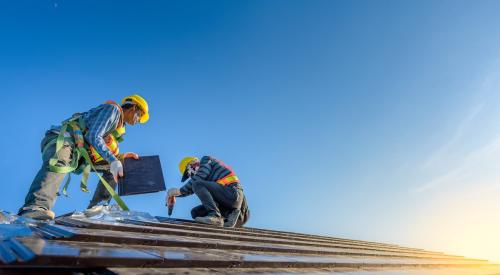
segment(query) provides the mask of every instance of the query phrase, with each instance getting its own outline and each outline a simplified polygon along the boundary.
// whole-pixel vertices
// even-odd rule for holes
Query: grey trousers
[[[43,139],[41,143],[42,159],[42,165],[35,177],[25,198],[24,205],[19,209],[19,213],[30,210],[51,210],[55,203],[57,197],[57,193],[66,174],[51,172],[49,169],[48,161],[55,155],[56,144],[50,145],[44,153],[43,148],[52,140],[57,138],[58,135],[52,132],[48,131]],[[60,151],[57,157],[58,161],[56,165],[62,167],[67,166],[71,163],[72,157],[72,152],[75,145],[73,142],[65,141],[63,147]],[[91,203],[95,202],[95,204],[102,200],[110,200],[110,195],[101,183],[99,183]],[[112,177],[110,172],[107,170],[103,172],[103,176],[114,189],[116,187],[116,183]]]
[[[219,207],[226,209],[240,209],[243,197],[241,188],[237,185],[228,186],[224,186],[216,182],[199,180],[192,182],[192,186],[193,192],[197,195],[206,211],[206,215],[222,217]],[[202,208],[197,209],[202,211]]]

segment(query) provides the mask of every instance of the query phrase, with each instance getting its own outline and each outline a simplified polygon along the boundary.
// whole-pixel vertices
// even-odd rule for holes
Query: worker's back
[[[223,178],[232,173],[231,168],[227,166],[221,161],[213,157],[209,156],[203,156],[200,161],[200,167],[196,174],[193,176],[193,180],[202,179],[202,180],[213,181],[215,182]]]

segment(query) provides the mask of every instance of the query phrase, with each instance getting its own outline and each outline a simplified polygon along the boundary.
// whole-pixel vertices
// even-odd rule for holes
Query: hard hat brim
[[[148,113],[144,113],[141,117],[140,119],[140,123],[146,123],[149,119],[149,115]]]

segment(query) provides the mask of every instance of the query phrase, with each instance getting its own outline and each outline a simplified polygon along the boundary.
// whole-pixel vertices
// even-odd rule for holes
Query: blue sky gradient
[[[279,1],[16,1],[0,3],[0,89],[3,101],[1,142],[2,146],[2,208],[14,212],[20,207],[31,182],[41,163],[39,143],[47,129],[79,111],[85,111],[109,99],[118,100],[137,91],[150,102],[151,118],[147,124],[127,128],[126,140],[120,149],[146,155],[160,154],[168,187],[181,187],[177,164],[184,155],[212,155],[233,166],[243,183],[252,213],[250,226],[388,242],[498,260],[500,241],[500,123],[500,58],[500,1]],[[164,193],[124,197],[131,208],[165,216]],[[54,210],[59,214],[86,207],[91,195],[79,191],[78,181],[75,177],[69,190],[71,198],[59,198]],[[178,200],[173,216],[188,219],[190,208],[200,203],[196,196]],[[97,184],[95,175],[90,182],[91,189]]]

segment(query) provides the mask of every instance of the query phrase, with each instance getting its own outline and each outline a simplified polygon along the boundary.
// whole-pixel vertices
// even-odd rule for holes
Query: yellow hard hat
[[[140,118],[140,123],[146,123],[149,119],[149,110],[147,101],[144,98],[137,94],[136,94],[129,96],[125,97],[122,101],[122,105],[123,104],[127,101],[131,101],[137,104],[138,107],[143,111],[143,115]]]
[[[182,180],[180,181],[184,182],[188,177],[188,176],[186,173],[187,165],[191,162],[199,159],[196,157],[189,156],[184,158],[179,162],[179,170],[182,176]]]

